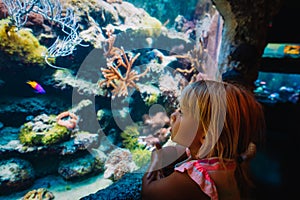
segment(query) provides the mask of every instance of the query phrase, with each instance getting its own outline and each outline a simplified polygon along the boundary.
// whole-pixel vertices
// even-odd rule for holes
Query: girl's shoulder
[[[218,194],[215,181],[214,180],[211,176],[210,174],[213,172],[218,172],[218,171],[227,173],[226,172],[226,171],[230,172],[230,173],[234,171],[236,167],[236,162],[233,160],[221,160],[218,158],[208,158],[206,159],[192,160],[181,163],[178,164],[180,165],[175,166],[175,171],[183,173],[186,172],[189,177],[200,187],[202,191],[212,199],[218,199]]]

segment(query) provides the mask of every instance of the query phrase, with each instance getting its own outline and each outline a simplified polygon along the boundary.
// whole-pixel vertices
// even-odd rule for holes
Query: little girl
[[[262,107],[256,100],[251,92],[229,83],[220,82],[209,80],[201,80],[187,86],[182,92],[180,99],[180,108],[171,115],[171,139],[178,145],[165,147],[152,153],[152,159],[148,170],[143,177],[142,186],[142,198],[154,200],[163,199],[173,200],[178,199],[188,200],[201,199],[231,199],[229,200],[247,199],[249,194],[247,191],[252,185],[248,175],[248,171],[249,157],[253,157],[257,146],[262,140],[265,127],[264,115]],[[168,169],[175,163],[182,159],[184,155],[188,158],[183,161],[176,164],[171,173],[166,174],[164,169]],[[186,148],[186,154],[183,152]]]

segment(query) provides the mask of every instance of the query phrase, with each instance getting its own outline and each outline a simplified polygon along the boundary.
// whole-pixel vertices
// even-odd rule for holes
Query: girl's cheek
[[[176,122],[172,123],[171,128],[171,139],[172,139],[177,135],[180,123],[179,124],[178,119]]]

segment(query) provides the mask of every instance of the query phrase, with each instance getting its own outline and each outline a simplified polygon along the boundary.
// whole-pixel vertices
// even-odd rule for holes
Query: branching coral
[[[60,0],[30,0],[26,1],[16,0],[2,0],[8,11],[9,16],[11,16],[11,24],[14,24],[17,28],[21,28],[27,22],[28,16],[32,13],[36,13],[42,15],[46,19],[59,25],[62,31],[66,36],[62,40],[58,37],[51,47],[48,48],[48,52],[45,54],[43,54],[48,65],[55,68],[59,68],[61,67],[54,66],[50,61],[57,57],[62,56],[66,56],[72,54],[75,49],[77,45],[82,45],[81,42],[82,40],[77,32],[77,28],[78,28],[74,13],[70,8],[63,9]]]
[[[177,58],[186,59],[190,64],[190,69],[175,68],[177,69],[175,70],[181,73],[185,76],[188,75],[193,75],[189,78],[189,82],[194,82],[198,73],[206,73],[206,71],[205,67],[203,63],[204,59],[205,59],[206,53],[205,49],[203,48],[203,44],[200,42],[198,47],[194,46],[194,49],[191,50],[186,53],[187,54],[181,55],[173,55]]]
[[[150,68],[146,68],[144,72],[140,74],[136,71],[132,69],[134,63],[140,54],[137,54],[133,57],[129,57],[121,46],[121,48],[114,47],[113,44],[115,40],[115,36],[110,33],[107,41],[108,43],[108,48],[105,52],[105,56],[107,57],[107,68],[101,68],[102,73],[105,79],[99,83],[100,87],[104,84],[109,88],[110,87],[114,88],[112,91],[112,97],[119,96],[128,96],[128,87],[132,87],[140,90],[136,84],[139,79],[147,74]],[[125,69],[125,75],[119,70],[121,67]]]

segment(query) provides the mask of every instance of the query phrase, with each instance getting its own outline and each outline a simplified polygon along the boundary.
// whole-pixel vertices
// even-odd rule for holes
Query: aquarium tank
[[[300,73],[299,69],[300,49],[300,45],[295,43],[270,43],[266,45],[262,58],[262,63],[261,70],[255,83],[256,88],[255,88],[254,92],[258,99],[259,100],[265,103],[269,103],[273,104],[277,103],[281,103],[300,104],[299,94],[300,96]]]
[[[216,69],[217,58],[220,45],[223,21],[216,9],[209,0],[172,1],[112,0],[0,0],[0,161],[0,199],[6,200],[27,199],[88,199],[89,195],[106,189],[121,181],[123,177],[129,174],[132,181],[136,181],[135,176],[139,177],[137,172],[148,164],[155,143],[165,144],[170,142],[170,115],[178,106],[177,98],[186,85],[202,77],[212,77]],[[275,85],[264,78],[260,78],[270,90],[270,95],[276,91]],[[293,84],[285,87],[295,87]]]

